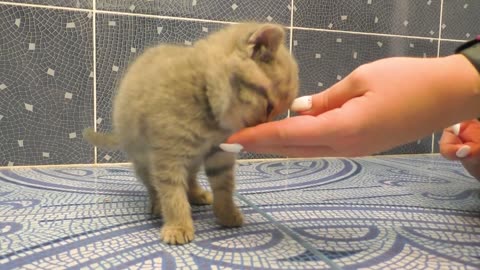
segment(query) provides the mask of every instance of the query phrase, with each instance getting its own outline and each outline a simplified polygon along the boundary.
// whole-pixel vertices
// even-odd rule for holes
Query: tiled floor
[[[480,183],[467,175],[461,166],[434,156],[387,156],[356,159],[327,159],[254,162],[240,163],[237,170],[238,202],[244,212],[246,223],[242,228],[224,229],[215,224],[210,206],[192,207],[197,236],[192,243],[182,246],[168,246],[160,242],[158,232],[163,220],[152,218],[147,211],[145,190],[135,179],[129,166],[14,169],[0,169],[0,269],[107,269],[348,269],[478,269],[480,265]],[[200,174],[200,179],[205,185],[205,177]]]

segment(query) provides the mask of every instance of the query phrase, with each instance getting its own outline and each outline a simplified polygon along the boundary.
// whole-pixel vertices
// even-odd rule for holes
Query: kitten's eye
[[[269,101],[266,109],[267,116],[269,116],[273,110],[274,107],[273,106]]]

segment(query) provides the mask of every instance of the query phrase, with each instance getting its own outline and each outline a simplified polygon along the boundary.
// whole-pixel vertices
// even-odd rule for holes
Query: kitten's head
[[[209,47],[208,52],[215,55],[214,60],[207,66],[211,67],[210,74],[207,84],[207,88],[218,95],[217,97],[209,96],[214,111],[219,119],[222,126],[232,130],[236,130],[272,120],[279,115],[287,111],[298,93],[298,68],[296,62],[285,46],[285,32],[282,26],[271,24],[244,23],[231,26],[210,36],[206,41]]]

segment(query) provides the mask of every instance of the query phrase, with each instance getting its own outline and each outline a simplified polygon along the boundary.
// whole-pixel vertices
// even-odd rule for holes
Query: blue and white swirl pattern
[[[126,269],[402,269],[480,269],[480,183],[466,174],[460,164],[444,160],[437,156],[405,156],[401,157],[376,157],[357,159],[284,160],[263,162],[240,162],[237,167],[237,201],[245,215],[245,225],[240,228],[226,229],[216,225],[210,206],[193,206],[192,211],[197,233],[193,242],[183,246],[171,246],[160,243],[158,234],[163,220],[154,218],[148,213],[146,190],[136,179],[130,166],[15,169],[0,169],[0,269]],[[199,177],[201,184],[207,186],[204,174],[200,172]]]

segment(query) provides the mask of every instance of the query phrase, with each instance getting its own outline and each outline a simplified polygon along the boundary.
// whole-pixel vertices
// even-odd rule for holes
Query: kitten
[[[189,47],[162,45],[148,49],[129,67],[121,83],[113,105],[113,122],[114,132],[110,134],[95,133],[92,129],[85,129],[84,136],[91,143],[101,147],[124,149],[133,163],[136,174],[148,190],[153,213],[163,216],[164,224],[160,233],[162,241],[171,244],[184,244],[194,239],[194,228],[189,204],[213,204],[213,210],[219,224],[230,227],[243,225],[243,217],[233,200],[235,155],[221,151],[218,147],[235,131],[271,120],[288,109],[298,92],[298,69],[297,64],[284,45],[285,35],[282,26],[271,24],[244,23],[226,27]],[[196,180],[196,174],[203,163],[214,196],[200,187]]]

